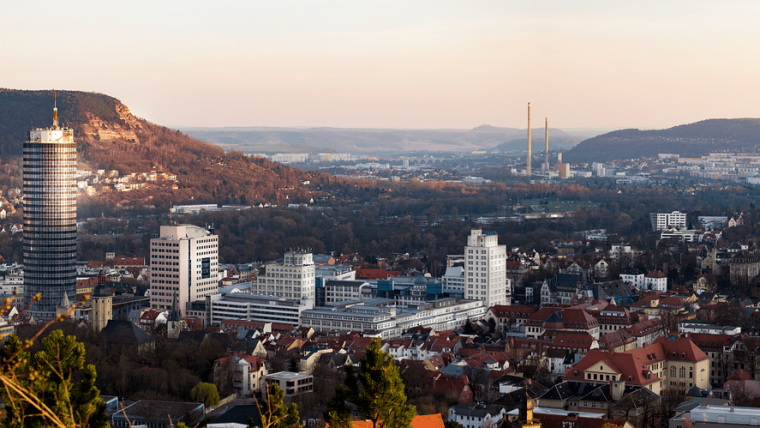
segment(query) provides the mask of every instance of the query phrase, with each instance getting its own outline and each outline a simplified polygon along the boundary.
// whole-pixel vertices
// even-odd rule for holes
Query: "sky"
[[[548,117],[550,126],[561,128],[664,128],[711,118],[760,117],[760,58],[758,54],[760,1],[661,0],[485,1],[283,1],[31,1],[0,0],[0,87],[19,89],[62,89],[105,93],[121,100],[136,115],[162,125],[180,127],[263,126],[318,126],[364,128],[471,128],[484,124],[525,129],[530,101],[534,124]]]

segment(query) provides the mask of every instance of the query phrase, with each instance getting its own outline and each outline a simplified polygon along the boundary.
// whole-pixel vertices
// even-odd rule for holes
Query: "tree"
[[[47,337],[41,339],[42,349],[32,357],[25,349],[30,348],[32,341],[22,343],[16,335],[10,335],[0,352],[2,390],[0,394],[6,405],[6,415],[1,424],[8,427],[33,427],[48,426],[71,427],[93,427],[104,428],[109,426],[105,403],[98,397],[100,392],[94,385],[97,375],[94,364],[87,366],[77,386],[71,377],[84,367],[85,344],[78,342],[74,336],[64,336],[62,330],[55,330]]]
[[[405,388],[398,369],[394,364],[393,357],[382,351],[380,339],[375,338],[367,348],[366,356],[361,359],[359,375],[355,374],[352,366],[346,366],[346,374],[345,385],[336,387],[335,394],[328,402],[324,417],[325,421],[335,428],[352,428],[351,409],[347,403],[352,403],[361,414],[363,419],[372,421],[374,428],[409,428],[412,420],[417,414],[414,406],[406,403]]]
[[[284,392],[280,387],[278,383],[273,383],[271,387],[267,385],[266,390],[267,398],[265,403],[257,402],[261,419],[260,425],[249,416],[248,422],[251,427],[259,426],[262,428],[279,428],[292,427],[298,425],[300,421],[297,405],[294,403],[287,407],[283,404]]]
[[[208,408],[216,405],[220,402],[220,397],[216,386],[213,383],[201,382],[191,389],[190,393],[192,398],[197,401],[204,403],[205,407]]]
[[[462,424],[453,420],[449,420],[444,423],[445,428],[464,428]]]

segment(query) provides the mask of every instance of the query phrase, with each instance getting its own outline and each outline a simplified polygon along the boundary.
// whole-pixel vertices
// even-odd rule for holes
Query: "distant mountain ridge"
[[[294,202],[309,200],[313,192],[301,183],[341,182],[326,174],[296,170],[259,158],[251,158],[240,153],[227,153],[219,147],[188,136],[179,131],[160,126],[132,115],[127,107],[115,98],[102,94],[72,91],[59,91],[57,101],[61,125],[73,128],[81,168],[117,170],[123,175],[155,171],[178,175],[179,189],[165,188],[136,189],[129,192],[113,192],[99,196],[116,204],[166,204],[184,201],[240,203],[273,202],[287,200]],[[23,145],[28,138],[29,129],[52,126],[53,91],[26,91],[0,88],[0,154],[4,163],[20,163]]]
[[[502,150],[495,147],[526,136],[527,130],[522,129],[494,127],[486,124],[469,130],[447,129],[412,130],[404,129],[313,128],[284,128],[262,127],[236,128],[181,128],[186,134],[205,141],[248,153],[303,152],[313,153],[334,151],[355,153],[378,154],[385,152],[435,151],[445,151]],[[553,139],[561,139],[571,146],[581,139],[566,133],[558,129],[550,128],[550,145]],[[534,128],[533,133],[541,137],[534,138],[534,145],[540,140],[543,146],[544,128]]]
[[[760,119],[752,118],[743,118],[739,119],[710,119],[661,130],[645,130],[631,129],[615,131],[584,140],[563,155],[565,161],[574,163],[589,162],[605,162],[613,160],[656,156],[660,153],[671,153],[683,156],[696,157],[714,152],[728,151],[733,152],[757,152],[760,148]]]

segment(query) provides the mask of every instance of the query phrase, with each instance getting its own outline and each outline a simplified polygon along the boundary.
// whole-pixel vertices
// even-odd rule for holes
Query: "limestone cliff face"
[[[109,141],[118,140],[124,140],[139,143],[140,141],[137,133],[141,131],[143,127],[139,120],[134,117],[125,105],[118,103],[115,108],[119,121],[106,121],[91,112],[85,112],[87,121],[81,124],[81,129],[82,135],[79,137],[89,140]]]

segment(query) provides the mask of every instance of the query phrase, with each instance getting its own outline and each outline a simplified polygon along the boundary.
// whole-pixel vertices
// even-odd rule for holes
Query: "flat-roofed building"
[[[269,384],[276,382],[284,392],[285,396],[293,396],[314,391],[313,390],[313,376],[308,374],[285,371],[264,375],[265,382]]]
[[[412,304],[405,308],[396,308],[393,300],[379,298],[366,301],[347,302],[331,307],[317,308],[303,311],[301,315],[301,326],[313,328],[317,331],[370,332],[384,339],[388,339],[400,336],[403,331],[419,326],[432,328],[437,331],[451,330],[460,327],[466,323],[468,319],[478,320],[483,318],[487,309],[481,300],[467,300],[448,298],[430,301],[420,304]]]
[[[257,281],[251,284],[251,291],[258,294],[284,297],[290,299],[310,300],[312,304],[315,300],[315,268],[311,253],[298,250],[286,252],[281,263],[266,265],[264,274],[259,276]]]
[[[232,293],[225,296],[217,294],[206,297],[206,319],[209,324],[218,323],[224,320],[237,320],[284,323],[298,325],[302,312],[313,308],[312,301],[303,301],[283,298],[284,297],[242,293]]]

